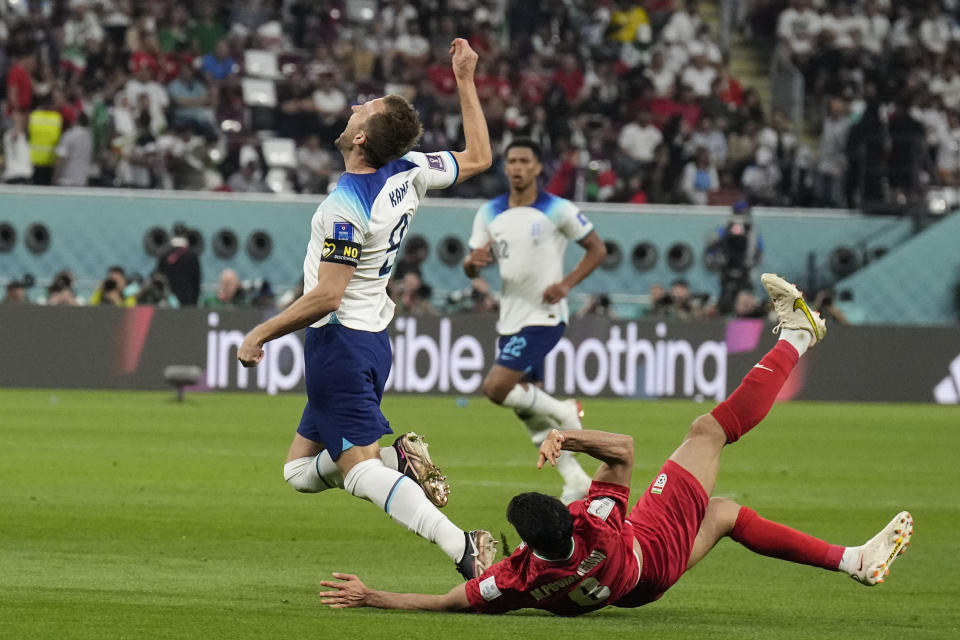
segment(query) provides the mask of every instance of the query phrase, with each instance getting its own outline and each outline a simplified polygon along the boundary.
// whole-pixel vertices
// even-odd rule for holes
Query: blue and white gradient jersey
[[[311,291],[318,283],[318,267],[324,254],[324,243],[329,240],[346,241],[360,245],[359,263],[344,292],[340,306],[335,313],[326,316],[311,326],[319,328],[334,320],[352,329],[375,332],[385,329],[393,317],[395,305],[387,296],[386,287],[401,242],[427,190],[447,188],[457,182],[458,166],[452,152],[427,153],[411,152],[369,174],[342,174],[335,189],[318,207],[312,219],[311,234],[304,263],[304,291]]]
[[[564,255],[568,240],[582,241],[593,229],[593,225],[571,201],[541,191],[532,206],[509,207],[509,194],[505,194],[484,204],[476,214],[469,243],[471,249],[482,248],[492,241],[491,249],[497,261],[502,281],[502,292],[498,330],[501,335],[511,335],[528,326],[551,326],[568,321],[568,305],[565,299],[553,305],[542,301],[543,292],[549,285],[562,280]]]

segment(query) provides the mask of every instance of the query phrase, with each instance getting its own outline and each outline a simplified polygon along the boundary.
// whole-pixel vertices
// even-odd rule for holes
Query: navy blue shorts
[[[362,446],[371,444],[392,431],[380,408],[384,387],[391,368],[392,354],[387,331],[373,332],[354,330],[338,324],[332,324],[317,328],[307,327],[304,346],[305,366],[305,378],[308,400],[297,431],[301,436],[325,445],[333,459],[337,460],[343,451],[353,445]]]
[[[525,327],[517,334],[502,336],[498,339],[499,354],[496,360],[496,364],[525,374],[524,380],[538,382],[543,380],[544,360],[546,356],[561,339],[565,330],[565,322],[554,326],[531,326]]]

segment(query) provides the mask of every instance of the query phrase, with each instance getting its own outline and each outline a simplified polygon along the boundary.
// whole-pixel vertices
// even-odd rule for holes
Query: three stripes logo
[[[933,391],[935,401],[940,404],[960,404],[960,354],[949,365],[949,375],[936,385]]]

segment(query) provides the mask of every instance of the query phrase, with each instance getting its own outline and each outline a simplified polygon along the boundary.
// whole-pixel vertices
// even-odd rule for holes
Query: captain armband
[[[321,256],[321,262],[331,262],[356,267],[358,266],[361,253],[361,245],[357,243],[341,239],[331,239],[329,238],[324,240]]]

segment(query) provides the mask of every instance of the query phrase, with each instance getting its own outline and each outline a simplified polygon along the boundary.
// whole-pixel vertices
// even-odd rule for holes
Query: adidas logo
[[[934,387],[933,393],[935,401],[940,404],[956,404],[960,403],[960,354],[949,364],[949,370],[950,374]]]

